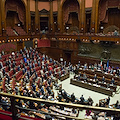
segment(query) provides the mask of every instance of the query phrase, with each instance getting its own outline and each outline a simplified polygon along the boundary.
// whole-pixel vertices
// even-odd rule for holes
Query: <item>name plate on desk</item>
[[[108,74],[106,71],[105,74]]]
[[[107,88],[107,90],[110,90],[110,88]]]

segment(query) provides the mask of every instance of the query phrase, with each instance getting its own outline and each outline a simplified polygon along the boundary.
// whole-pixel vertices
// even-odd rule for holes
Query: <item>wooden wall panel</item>
[[[72,53],[71,54],[71,63],[73,64],[77,64],[79,60],[80,60],[82,64],[87,63],[88,63],[89,66],[89,64],[100,63],[100,59],[88,57],[78,56],[78,51],[77,50],[75,51],[71,51],[71,52],[68,50],[68,51],[61,50],[63,49],[55,48],[38,48],[38,52],[39,51],[45,54],[46,54],[54,59],[59,61],[61,56],[62,58],[63,56],[64,61],[65,60],[70,58],[66,58],[69,56],[66,56],[67,51],[69,53]],[[109,61],[109,62],[111,66],[115,66],[115,67],[119,66],[120,63],[118,62],[113,61]],[[107,63],[107,61],[105,60],[103,60],[103,63]]]
[[[53,58],[54,58],[54,59],[59,61],[61,56],[62,58],[63,56],[63,54],[62,49],[54,48],[50,47],[52,48],[38,48],[38,52],[39,51]]]

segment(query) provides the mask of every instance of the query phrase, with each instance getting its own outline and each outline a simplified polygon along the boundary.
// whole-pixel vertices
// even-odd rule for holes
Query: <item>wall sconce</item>
[[[67,26],[66,29],[67,30],[70,28]]]
[[[117,44],[119,44],[119,41],[117,41]]]
[[[96,42],[96,40],[93,41]]]
[[[83,28],[80,29],[83,30]]]
[[[100,29],[103,30],[104,28],[105,27],[101,26]]]

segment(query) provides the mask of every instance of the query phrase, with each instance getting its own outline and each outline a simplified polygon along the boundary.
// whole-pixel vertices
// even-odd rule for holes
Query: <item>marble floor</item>
[[[80,98],[81,95],[83,95],[85,99],[88,99],[89,96],[93,99],[94,103],[93,105],[97,105],[95,104],[100,102],[98,101],[101,99],[107,98],[109,96],[99,93],[89,90],[79,87],[75,86],[76,85],[71,85],[70,83],[70,79],[74,77],[74,74],[70,74],[70,78],[67,79],[61,82],[60,80],[59,83],[60,84],[62,84],[62,88],[66,90],[66,92],[68,92],[70,94],[74,93],[77,98]],[[116,103],[116,102],[118,99],[120,103],[120,88],[119,90],[120,86],[118,86],[119,91],[116,93],[119,93],[112,96],[114,97],[110,97],[110,104],[112,104]],[[81,118],[83,118],[85,114],[84,113],[80,113]],[[53,90],[55,91],[55,97],[57,94],[57,90]]]

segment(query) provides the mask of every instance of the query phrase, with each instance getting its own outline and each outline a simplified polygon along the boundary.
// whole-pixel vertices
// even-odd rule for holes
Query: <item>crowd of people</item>
[[[115,29],[114,31],[108,31],[107,33],[101,32],[97,33],[91,32],[85,33],[84,35],[89,36],[119,36],[119,31]],[[84,34],[82,32],[80,33],[79,31],[75,32],[77,31],[73,31],[70,33],[67,32],[66,34],[66,32],[62,34],[69,35],[82,35]],[[54,34],[58,34],[60,33],[56,33]]]
[[[15,52],[10,53],[6,57],[3,51],[1,55],[0,53],[0,82],[6,81],[5,82],[5,86],[1,88],[1,91],[10,93],[14,95],[18,95],[36,98],[42,98],[42,99],[55,101],[71,103],[78,104],[88,105],[92,106],[94,102],[92,98],[90,97],[86,100],[83,95],[79,98],[75,97],[74,93],[70,95],[70,94],[65,91],[58,83],[58,78],[59,80],[62,75],[64,75],[69,72],[72,73],[76,73],[78,69],[82,66],[79,60],[78,64],[74,67],[69,61],[68,65],[67,62],[63,60],[60,64],[59,62],[48,57],[47,55],[39,53],[37,50],[32,48],[28,49],[24,48],[25,49]],[[44,104],[23,100],[16,99],[16,104],[20,107],[33,109],[38,110],[42,108],[48,109],[49,110],[50,105],[48,104],[42,105]],[[10,99],[6,97],[0,96],[0,102],[4,103],[7,105],[5,106],[1,105],[1,108],[7,111],[11,111],[11,109],[9,105],[10,103]],[[57,87],[59,90],[57,97],[54,94],[53,86]],[[17,74],[21,72],[22,70],[22,73],[19,80],[17,82],[17,77],[16,79]],[[83,66],[85,70],[86,69],[88,68],[87,63]],[[73,109],[72,112],[76,114],[77,109]],[[96,68],[96,63],[95,66],[91,65],[91,69],[92,69]],[[60,106],[60,110],[64,110],[64,106]],[[119,102],[116,103],[117,109],[119,105]],[[84,75],[84,79],[88,79],[86,75]],[[23,112],[22,110],[18,110],[18,112]],[[94,79],[98,78],[97,77],[96,74]],[[12,70],[13,71],[12,75],[10,75]],[[114,83],[114,80],[111,80],[112,83]],[[26,112],[27,116],[28,115],[30,113]],[[100,66],[97,66],[98,70]],[[81,77],[80,74],[79,77]]]
[[[59,79],[67,73],[68,73],[68,70],[63,65],[59,64],[60,63],[56,61],[46,55],[38,53],[36,50],[31,48],[28,51],[25,47],[24,50],[20,50],[19,52],[14,53],[14,52],[6,58],[5,57],[5,61],[4,61],[1,55],[1,78],[2,80],[5,79],[5,88],[0,89],[2,90],[2,91],[10,93],[14,95],[18,95],[36,98],[39,98],[47,100],[57,100],[55,96],[54,97],[53,84],[58,90],[61,86],[58,83],[58,79]],[[36,108],[35,103],[36,102],[32,102],[21,100],[17,100],[16,103],[18,105],[21,107],[26,108],[35,109],[37,110],[43,107],[40,103],[40,105],[38,104]],[[4,97],[1,96],[1,102],[7,104],[11,103],[10,102],[10,100],[8,98]],[[7,106],[2,106],[3,109],[7,111],[9,111],[11,110],[9,106],[5,105]],[[16,76],[22,71],[21,77],[18,82]],[[16,78],[14,86],[10,90],[11,85],[10,85],[13,80]],[[11,71],[13,71],[13,75],[11,76],[9,75]],[[44,108],[48,107],[50,105],[45,105]],[[18,60],[18,58],[22,58]],[[9,79],[7,78],[8,76],[9,78]]]

